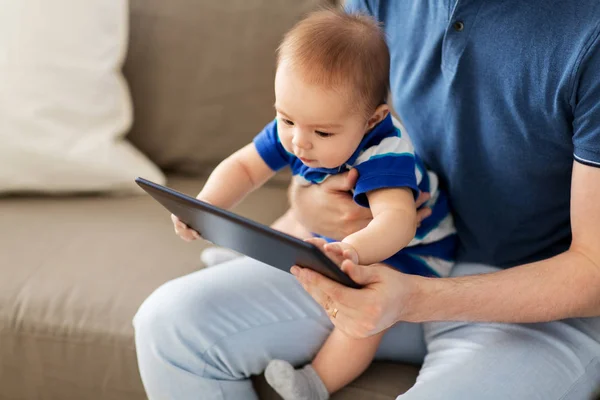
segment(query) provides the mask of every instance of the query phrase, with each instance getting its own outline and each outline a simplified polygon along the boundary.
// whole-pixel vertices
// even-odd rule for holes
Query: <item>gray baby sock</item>
[[[241,257],[240,254],[232,250],[226,248],[216,247],[209,247],[204,250],[201,254],[200,258],[203,263],[208,267],[224,263],[235,259]]]
[[[309,364],[302,368],[296,370],[292,365],[285,361],[279,360],[272,360],[268,365],[265,371],[265,377],[270,386],[285,400],[324,400],[329,399],[329,394],[323,382],[311,365]]]

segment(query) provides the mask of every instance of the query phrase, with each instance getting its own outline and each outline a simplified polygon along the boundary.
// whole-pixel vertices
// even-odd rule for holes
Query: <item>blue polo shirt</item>
[[[391,88],[393,104],[423,161],[439,175],[442,187],[449,195],[460,243],[457,260],[483,263],[506,267],[550,257],[566,250],[571,242],[570,211],[570,185],[573,160],[595,167],[600,167],[600,3],[596,0],[559,1],[535,0],[444,0],[386,1],[348,0],[346,7],[351,12],[362,12],[372,15],[383,23],[391,53]]]

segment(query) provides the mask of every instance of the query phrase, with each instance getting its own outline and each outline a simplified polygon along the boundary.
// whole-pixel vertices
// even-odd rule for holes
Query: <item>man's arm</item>
[[[401,310],[397,320],[412,321],[456,320],[510,322],[516,323],[549,321],[573,317],[587,317],[600,315],[600,209],[600,169],[575,162],[573,168],[571,198],[572,245],[568,251],[549,259],[485,275],[440,279],[420,278],[416,280],[416,290],[412,292],[410,306]]]
[[[493,273],[453,278],[429,278],[401,273],[382,264],[360,266],[347,260],[340,266],[354,281],[365,287],[361,290],[347,288],[309,269],[293,266],[292,272],[314,299],[324,307],[335,303],[340,315],[353,315],[349,318],[333,320],[334,324],[349,335],[358,338],[371,336],[400,321],[418,322],[433,321],[484,321],[517,323],[550,321],[574,317],[600,316],[600,248],[597,244],[600,237],[600,209],[597,205],[600,197],[600,168],[590,167],[576,162],[573,169],[571,206],[573,239],[571,248],[564,253],[546,260]]]
[[[600,316],[600,199],[600,80],[600,38],[597,37],[582,55],[581,65],[574,72],[572,101],[573,117],[573,149],[575,160],[572,172],[571,191],[571,218],[572,242],[569,250],[550,259],[483,276],[465,277],[441,280],[437,282],[422,282],[420,296],[428,300],[424,304],[415,306],[406,318],[418,320],[459,319],[516,322],[531,322],[555,320],[571,317]]]

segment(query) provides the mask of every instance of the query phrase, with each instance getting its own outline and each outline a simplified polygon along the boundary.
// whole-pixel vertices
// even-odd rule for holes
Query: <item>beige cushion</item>
[[[33,191],[39,192],[126,191],[138,190],[132,179],[140,175],[159,182],[164,180],[163,174],[143,155],[123,138],[131,123],[131,102],[121,69],[127,45],[127,23],[128,9],[126,0],[57,0],[51,1],[20,0],[2,2],[0,16],[0,192]]]
[[[84,197],[64,197],[0,198],[0,325],[0,398],[15,399],[116,399],[142,398],[142,389],[137,368],[133,343],[132,317],[143,300],[162,283],[201,268],[199,255],[203,246],[199,241],[189,245],[174,235],[168,212],[148,196],[124,197]],[[267,224],[285,211],[286,202],[282,190],[265,188],[247,199],[237,211]],[[203,182],[189,179],[170,181],[177,189],[192,194],[197,192]]]
[[[128,197],[64,197],[0,198],[0,329],[0,399],[35,399],[138,400],[145,399],[137,368],[131,320],[142,301],[162,283],[200,268],[199,254],[203,246],[199,243],[187,244],[174,235],[168,212],[148,196]],[[411,385],[416,373],[416,368],[396,365],[375,364],[364,376],[335,396],[334,400],[392,399]],[[286,210],[285,191],[281,188],[265,187],[250,196],[236,210],[242,214],[268,224]],[[175,188],[190,194],[195,194],[202,183],[196,180],[175,179],[170,182]],[[256,382],[264,399],[276,399],[260,379]]]
[[[125,73],[132,90],[135,120],[128,138],[163,168],[191,173],[204,172],[204,166],[213,165],[249,142],[274,116],[274,76],[275,50],[284,33],[306,13],[318,6],[332,3],[325,0],[265,1],[253,0],[186,1],[181,0],[131,0],[130,49],[125,67]]]

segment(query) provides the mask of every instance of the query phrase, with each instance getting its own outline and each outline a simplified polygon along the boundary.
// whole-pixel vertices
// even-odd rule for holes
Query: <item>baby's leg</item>
[[[334,329],[312,363],[296,371],[291,364],[281,360],[272,360],[264,373],[268,382],[285,400],[326,400],[330,394],[340,389],[355,379],[368,367],[372,360],[383,335],[383,333],[364,339],[355,339],[351,338],[338,329]]]
[[[383,336],[383,332],[367,338],[359,339],[352,338],[348,336],[339,329],[334,329],[329,337],[313,361],[312,366],[315,370],[325,385],[330,394],[335,392],[347,385],[363,373],[368,367],[372,361]]]

